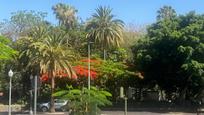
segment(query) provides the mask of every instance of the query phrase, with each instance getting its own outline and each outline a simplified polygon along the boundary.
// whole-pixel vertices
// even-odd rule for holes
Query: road
[[[144,111],[140,112],[136,112],[130,111],[132,112],[128,112],[128,115],[197,115],[196,113],[192,113],[176,112],[166,112],[168,113],[161,112],[163,113],[155,112],[144,112],[146,111],[142,112]],[[122,111],[102,111],[101,115],[124,115],[124,112]],[[52,113],[39,113],[36,115],[68,115],[68,113],[58,112],[54,113],[50,114]],[[30,115],[27,113],[12,113],[12,115]],[[0,112],[0,115],[8,115],[8,113],[6,112]],[[204,113],[200,113],[199,115],[204,115]]]

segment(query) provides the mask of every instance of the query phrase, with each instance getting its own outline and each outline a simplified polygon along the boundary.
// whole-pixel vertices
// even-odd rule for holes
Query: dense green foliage
[[[198,96],[203,88],[204,60],[203,61],[204,51],[203,47],[204,19],[204,15],[195,14],[195,12],[189,12],[188,14],[179,16],[172,15],[168,15],[168,19],[164,14],[158,14],[163,17],[162,21],[161,18],[156,22],[149,26],[146,38],[142,40],[133,48],[135,63],[140,71],[144,72],[144,76],[145,80],[148,84],[158,84],[160,88],[165,90],[169,97],[169,99],[189,100],[194,99],[198,99]],[[171,8],[167,10],[172,10]],[[169,11],[173,13],[173,11]]]
[[[104,106],[107,105],[111,105],[111,102],[107,98],[113,96],[108,92],[104,90],[100,90],[95,87],[91,87],[91,88],[89,91],[87,88],[77,89],[73,89],[73,87],[67,87],[67,89],[65,90],[61,90],[55,93],[54,96],[59,97],[57,98],[65,99],[69,100],[69,105],[68,103],[67,108],[72,110],[72,114],[75,115],[99,115],[100,113],[100,109],[98,107]]]
[[[16,51],[12,49],[9,45],[11,45],[11,41],[9,39],[2,36],[0,36],[0,50],[1,48],[0,53],[0,60],[4,60],[11,59],[13,55],[17,53]]]

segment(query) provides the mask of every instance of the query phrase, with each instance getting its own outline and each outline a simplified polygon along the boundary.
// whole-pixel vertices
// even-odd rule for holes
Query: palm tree
[[[76,25],[77,19],[76,15],[77,11],[75,8],[69,5],[64,4],[60,3],[57,4],[51,8],[53,9],[55,14],[56,14],[56,18],[59,19],[59,25],[61,26],[65,25],[64,26],[69,29],[73,29]]]
[[[161,9],[156,12],[158,13],[157,20],[168,19],[172,19],[176,17],[176,15],[177,15],[175,10],[170,6],[162,6],[164,7],[160,8]]]
[[[66,41],[64,36],[66,36],[58,32],[49,31],[49,33],[47,37],[37,42],[32,43],[30,46],[30,63],[33,65],[39,64],[41,73],[48,73],[48,75],[51,80],[51,98],[50,102],[51,102],[50,112],[55,112],[54,105],[54,98],[52,94],[54,93],[55,85],[55,79],[57,71],[61,70],[65,70],[67,73],[69,77],[70,77],[76,74],[74,72],[70,63],[75,57],[70,47],[67,47],[70,45],[65,44]]]
[[[112,9],[111,9],[108,7],[104,7],[100,6],[100,7],[96,9],[96,13],[93,14],[91,19],[87,24],[87,29],[89,29],[90,30],[87,36],[89,39],[93,39],[100,44],[102,48],[104,51],[104,61],[106,57],[106,50],[112,48],[110,47],[120,46],[120,44],[123,40],[122,33],[124,24],[121,20],[113,18],[116,16],[112,15]]]

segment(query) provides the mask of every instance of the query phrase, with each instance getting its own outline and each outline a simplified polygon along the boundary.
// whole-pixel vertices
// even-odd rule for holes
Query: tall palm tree
[[[120,44],[123,40],[122,32],[124,24],[123,21],[122,21],[118,19],[114,19],[115,16],[112,13],[112,9],[111,9],[108,7],[104,7],[100,6],[100,7],[96,9],[96,13],[93,14],[91,19],[87,24],[87,29],[89,29],[90,30],[87,36],[89,39],[93,39],[100,44],[102,48],[104,51],[104,61],[106,57],[106,50],[112,47],[119,46],[120,46]]]
[[[62,26],[64,25],[65,26],[67,27],[65,28],[72,29],[76,26],[77,18],[76,16],[77,10],[73,7],[72,6],[60,3],[57,4],[51,8],[53,9],[55,14],[56,14],[56,18],[59,19],[59,25]]]
[[[57,71],[61,70],[65,70],[67,73],[69,78],[70,77],[76,74],[74,72],[70,63],[75,58],[74,54],[69,46],[70,45],[65,44],[66,41],[64,35],[60,34],[62,33],[50,31],[47,37],[37,42],[35,42],[30,45],[30,63],[34,65],[39,64],[41,72],[42,73],[48,73],[48,75],[51,80],[51,98],[50,102],[51,102],[50,112],[55,112],[54,105],[54,98],[52,94],[54,93],[55,85],[55,79]]]
[[[158,13],[157,20],[169,19],[172,19],[176,17],[176,15],[177,15],[175,10],[170,6],[162,6],[164,7],[160,8],[161,9],[156,12]]]

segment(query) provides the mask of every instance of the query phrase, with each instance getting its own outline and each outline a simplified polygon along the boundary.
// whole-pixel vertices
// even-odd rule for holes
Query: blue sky
[[[113,8],[113,14],[115,14],[119,19],[123,20],[126,24],[130,23],[139,24],[137,25],[149,24],[155,21],[156,13],[157,10],[161,7],[165,5],[169,5],[173,7],[179,15],[180,14],[185,14],[190,11],[194,10],[198,13],[204,13],[204,1],[198,0],[199,1],[191,0],[1,0],[0,3],[0,21],[4,20],[2,19],[7,19],[11,16],[11,12],[15,12],[21,10],[31,10],[47,12],[48,14],[46,20],[50,21],[51,23],[56,24],[57,22],[51,8],[54,5],[58,3],[64,3],[69,4],[73,6],[77,9],[78,9],[78,16],[85,20],[91,16],[95,11],[95,10],[99,5],[106,6]]]

